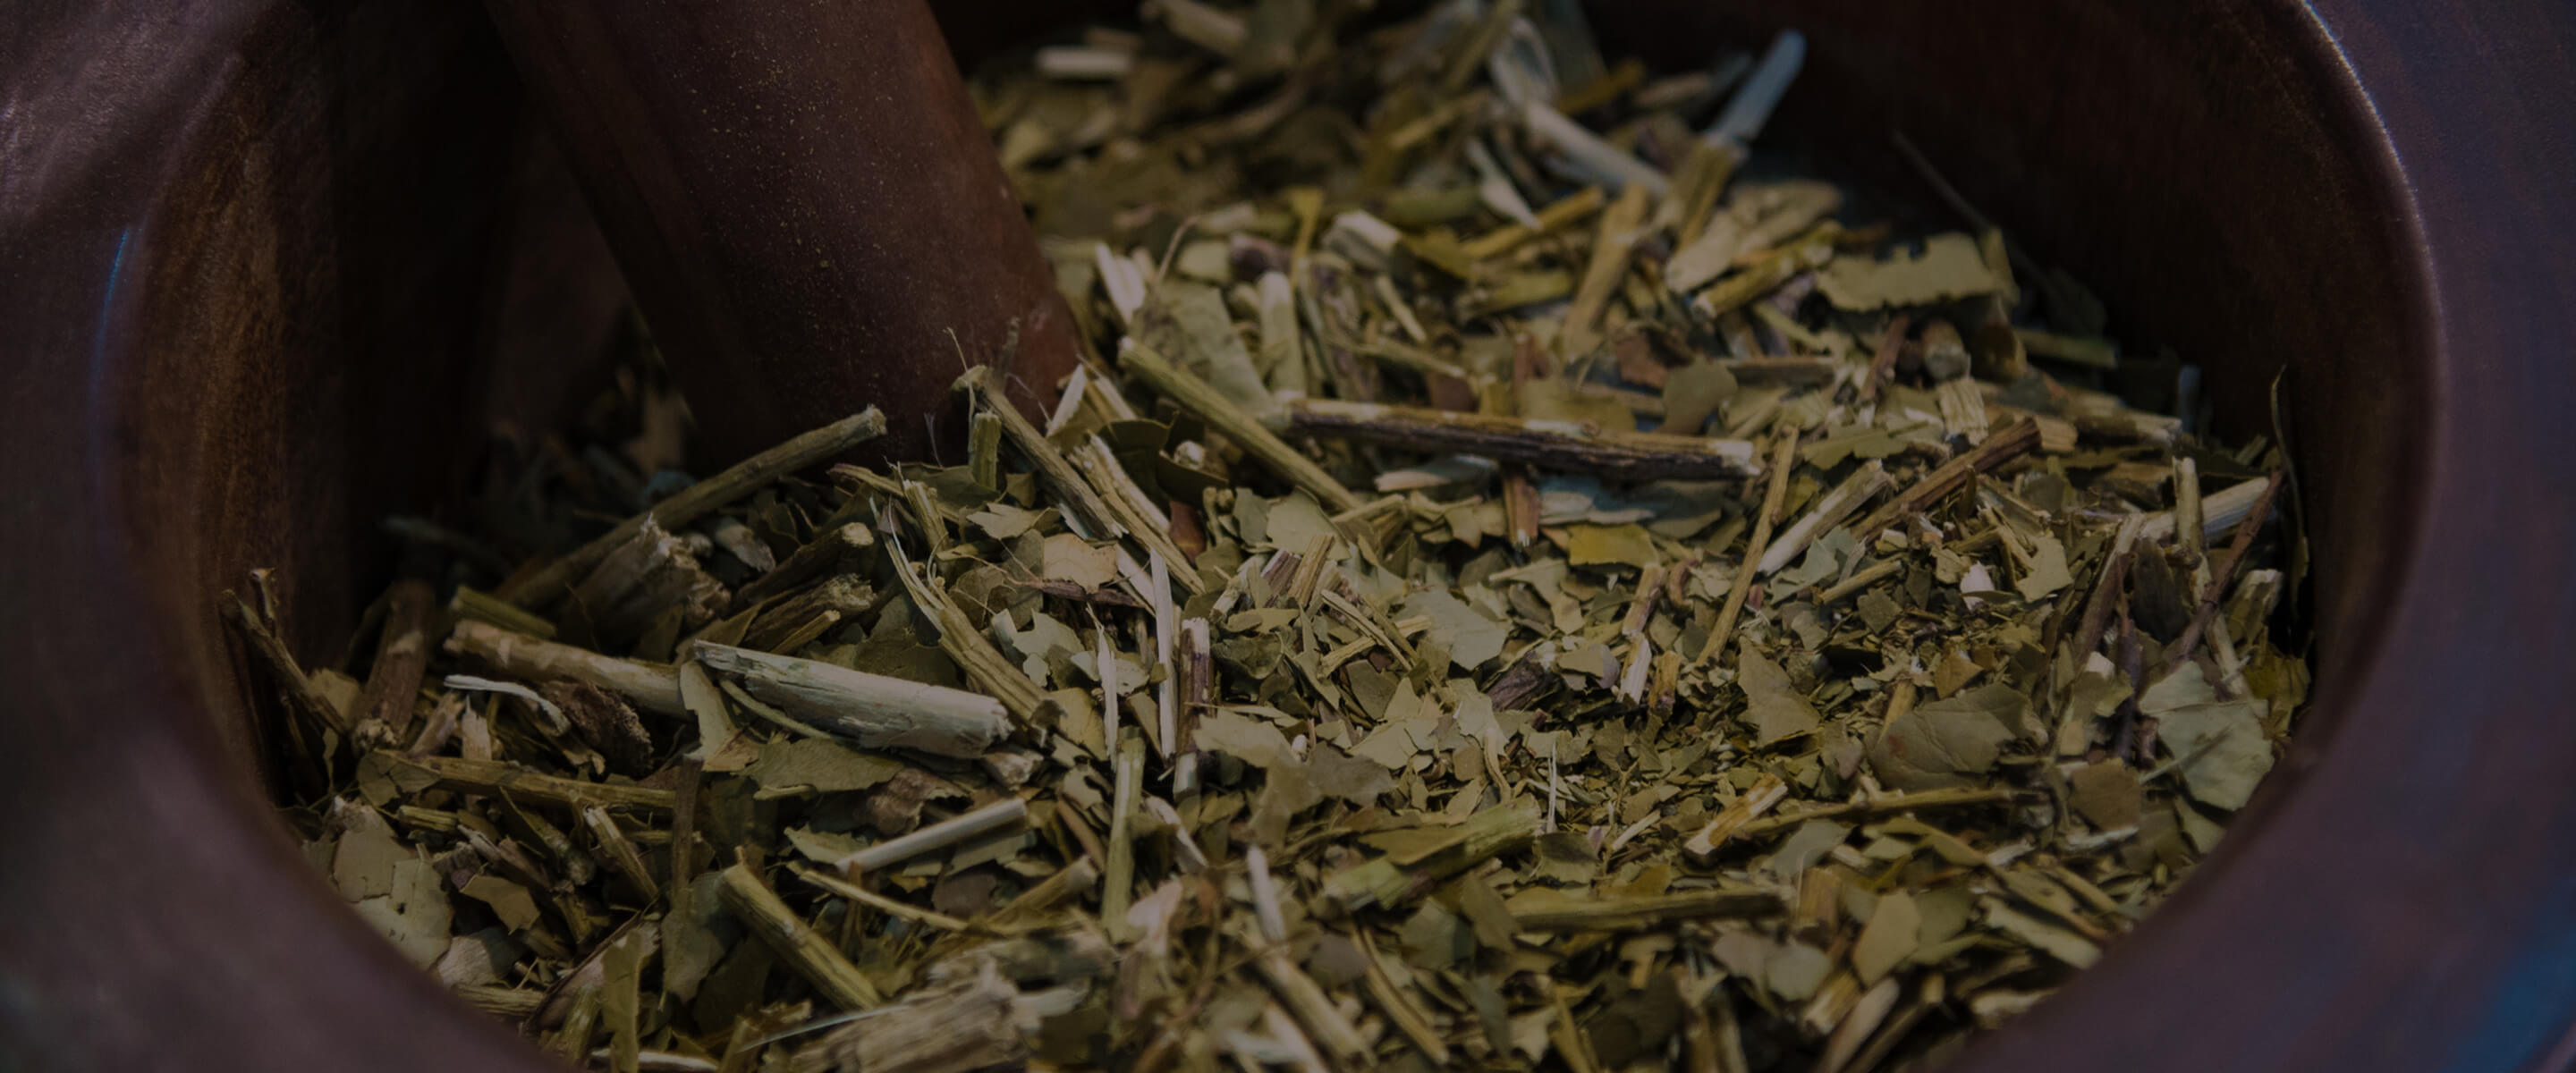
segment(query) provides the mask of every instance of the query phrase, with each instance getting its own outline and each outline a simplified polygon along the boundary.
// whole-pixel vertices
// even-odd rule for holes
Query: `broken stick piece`
[[[1778,775],[1766,774],[1755,785],[1742,793],[1713,819],[1685,843],[1684,849],[1696,860],[1705,863],[1725,841],[1787,797],[1787,785]]]
[[[1061,499],[1079,534],[1094,540],[1118,539],[1129,535],[1110,506],[1076,469],[1070,460],[1010,404],[994,403],[981,410],[1000,419],[1003,433],[1034,466],[1040,482]],[[978,399],[994,398],[989,367],[977,366],[960,376],[952,388],[972,392]]]
[[[1156,391],[1198,417],[1287,482],[1314,495],[1331,513],[1350,511],[1365,505],[1362,499],[1284,441],[1252,415],[1245,412],[1197,376],[1173,364],[1147,346],[1129,341],[1119,355],[1122,368],[1146,381]]]
[[[721,897],[726,908],[745,924],[748,931],[772,948],[787,964],[809,981],[822,996],[843,1009],[863,1009],[882,1005],[885,1001],[872,982],[842,955],[836,947],[796,915],[748,864],[736,863],[722,873]]]
[[[2038,447],[2041,433],[2035,420],[2026,418],[1990,435],[1983,443],[1930,472],[1852,528],[1864,541],[1910,514],[1922,510],[1965,485],[1972,474],[1989,471]]]
[[[1514,921],[1521,930],[1535,932],[1572,931],[1614,931],[1634,929],[1673,921],[1714,917],[1750,917],[1780,913],[1785,907],[1779,894],[1765,890],[1714,888],[1683,891],[1648,897],[1600,898],[1577,898],[1555,895],[1511,906]]]
[[[381,749],[362,760],[362,766],[379,765],[396,786],[417,785],[558,807],[575,808],[586,805],[664,813],[672,811],[677,804],[674,792],[625,783],[598,783],[541,774],[508,762],[431,756],[413,758]]]
[[[888,867],[923,855],[1017,827],[1027,822],[1026,801],[1015,796],[925,827],[903,836],[875,844],[843,857],[837,862],[841,867],[863,873]]]
[[[849,738],[868,748],[905,748],[952,757],[980,757],[1011,730],[1011,723],[1001,701],[979,694],[851,670],[833,664],[702,642],[693,647],[696,660],[712,672],[736,678],[752,696],[777,706],[813,726]]]
[[[2255,477],[2202,497],[2201,504],[2202,522],[2205,538],[2215,538],[2226,534],[2247,518],[2270,481],[2270,477]],[[2148,515],[2137,538],[2149,544],[2161,543],[2173,539],[2177,526],[2175,511],[2164,511]]]
[[[1859,816],[1866,817],[1904,814],[1923,809],[1958,807],[2011,803],[2029,795],[2010,788],[1959,787],[1880,795],[1866,800],[1810,808],[1745,823],[1736,833],[1741,837],[1751,838],[1797,826],[1809,820]]]
[[[907,1073],[965,1073],[972,1070],[1019,1067],[1028,1056],[1028,1042],[1019,1024],[1020,991],[988,962],[976,974],[916,991],[896,1004],[837,1028],[798,1051],[785,1064],[790,1073],[856,1073],[885,1070]]]
[[[1746,548],[1745,556],[1737,571],[1717,620],[1697,657],[1697,662],[1705,664],[1719,658],[1731,634],[1734,623],[1749,596],[1756,565],[1771,538],[1772,529],[1782,508],[1789,477],[1795,464],[1798,437],[1792,432],[1780,436],[1776,443],[1764,501]]]
[[[1371,908],[1399,906],[1421,896],[1441,881],[1487,859],[1527,844],[1537,835],[1537,818],[1519,808],[1501,808],[1481,812],[1458,827],[1447,840],[1401,864],[1392,857],[1379,857],[1330,875],[1322,887],[1326,908],[1346,915]]]
[[[315,685],[275,630],[244,601],[229,591],[223,595],[220,607],[275,679],[281,695],[297,713],[319,727],[344,735],[351,730],[349,718]]]
[[[853,567],[858,556],[874,546],[874,538],[863,523],[850,522],[824,532],[797,549],[776,567],[736,589],[727,610],[728,614],[741,612],[772,596],[788,592],[815,578]]]
[[[446,651],[480,660],[506,675],[534,681],[562,678],[582,682],[624,695],[646,710],[667,715],[685,715],[688,711],[681,697],[676,670],[668,665],[612,658],[570,645],[530,638],[479,621],[461,620],[445,644]]]
[[[594,540],[527,577],[502,595],[522,607],[541,607],[554,601],[612,552],[630,542],[650,520],[666,528],[679,528],[784,476],[837,455],[884,432],[887,419],[873,406],[852,416],[795,437],[673,495]]]
[[[1590,473],[1626,480],[1739,477],[1757,473],[1751,441],[1605,429],[1583,423],[1438,410],[1430,408],[1303,398],[1285,408],[1283,420],[1287,433],[1306,438],[1333,438],[1388,445],[1426,453],[1474,455],[1551,470]]]
[[[352,714],[354,723],[362,726],[373,720],[382,726],[389,740],[400,740],[409,729],[431,651],[432,622],[436,611],[435,592],[426,581],[405,578],[389,588],[388,610],[373,665]]]
[[[1894,482],[1877,461],[1873,460],[1862,466],[1821,498],[1813,508],[1771,542],[1762,552],[1755,572],[1757,576],[1766,576],[1779,570],[1850,513],[1892,486]]]

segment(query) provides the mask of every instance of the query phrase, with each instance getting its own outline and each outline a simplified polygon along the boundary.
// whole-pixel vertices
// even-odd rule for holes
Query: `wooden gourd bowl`
[[[2194,879],[2096,969],[1967,1053],[1974,1070],[2516,1070],[2576,1061],[2576,720],[2565,712],[2576,627],[2576,450],[2565,317],[2576,301],[2576,5],[2547,0],[2428,6],[2388,0],[1953,0],[1643,0],[1595,5],[1604,48],[1679,66],[1794,24],[1810,36],[1809,66],[1773,128],[1844,153],[1891,190],[1920,189],[1882,145],[1901,129],[2022,242],[2101,291],[2123,336],[2167,344],[2203,365],[2224,426],[2263,432],[2276,372],[2314,555],[2315,704],[2289,756]],[[309,662],[332,662],[392,564],[379,519],[458,492],[469,456],[496,417],[541,430],[559,421],[626,298],[615,264],[481,7],[410,0],[29,0],[0,33],[0,451],[15,484],[0,533],[0,1067],[36,1070],[544,1070],[551,1061],[445,993],[364,928],[298,854],[265,795],[253,696],[212,600],[256,567],[281,566],[293,644]],[[699,400],[714,436],[775,439],[867,402],[909,424],[943,410],[953,355],[868,340],[899,303],[957,301],[978,287],[1025,298],[1005,269],[968,265],[941,279],[884,278],[841,368],[726,369],[682,360],[684,384],[734,377],[739,397]],[[947,39],[971,55],[1069,17],[1064,5],[952,4]],[[886,55],[937,65],[939,40],[913,27]],[[694,287],[664,266],[638,273],[638,293]],[[900,232],[882,200],[839,226]],[[737,303],[813,302],[766,285]],[[899,138],[909,119],[891,115],[865,133]]]

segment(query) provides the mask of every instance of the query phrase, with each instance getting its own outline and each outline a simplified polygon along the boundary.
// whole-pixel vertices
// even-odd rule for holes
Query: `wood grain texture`
[[[290,644],[309,662],[336,655],[366,600],[391,578],[391,543],[370,531],[385,514],[448,500],[477,429],[454,418],[472,389],[509,177],[518,106],[504,55],[470,8],[368,0],[313,5],[254,0],[37,0],[12,6],[0,48],[0,288],[0,455],[13,460],[0,543],[16,566],[0,574],[0,669],[14,685],[0,708],[0,809],[36,819],[1,835],[9,865],[0,882],[0,956],[12,998],[0,1007],[0,1037],[13,1067],[59,1073],[160,1069],[539,1073],[557,1068],[494,1021],[459,1003],[361,924],[292,847],[257,774],[266,750],[211,597],[256,566],[294,564],[282,585]]]
[[[966,414],[945,392],[961,361],[995,364],[1012,401],[1034,415],[1077,359],[1071,319],[924,0],[744,4],[726,0],[487,0],[486,5],[538,109],[548,117],[712,449],[733,459],[775,443],[782,429],[815,428],[872,403],[899,418],[881,441],[860,446],[850,457],[871,462],[964,453]]]

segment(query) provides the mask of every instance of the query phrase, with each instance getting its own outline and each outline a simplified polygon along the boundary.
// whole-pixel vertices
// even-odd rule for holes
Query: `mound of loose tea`
[[[500,458],[487,499],[395,525],[430,568],[387,593],[359,676],[295,666],[255,599],[227,605],[281,695],[308,854],[364,919],[454,991],[576,1062],[616,1070],[959,1071],[1011,1065],[1158,1070],[1508,1068],[1865,1071],[1927,1059],[2044,998],[2154,907],[2249,799],[2303,700],[2308,670],[2273,627],[2300,560],[2269,519],[2289,498],[2275,445],[2223,449],[2098,387],[2116,380],[2187,408],[2174,362],[2124,358],[2096,300],[1954,199],[1946,224],[1900,230],[1752,147],[1799,66],[1796,38],[1669,78],[1597,56],[1568,4],[1451,2],[1410,17],[1336,0],[1152,0],[1141,32],[1091,31],[973,84],[1079,322],[1088,357],[1042,422],[1006,405],[983,369],[958,379],[969,431],[957,465],[824,466],[885,427],[872,409],[695,482],[677,472],[684,414],[647,356],[579,428]]]

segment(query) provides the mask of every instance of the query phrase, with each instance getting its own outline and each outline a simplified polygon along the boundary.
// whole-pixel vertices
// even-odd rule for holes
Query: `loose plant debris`
[[[957,381],[975,415],[961,464],[813,468],[884,428],[873,409],[694,483],[679,475],[678,403],[644,363],[571,434],[506,454],[474,524],[392,527],[452,564],[441,585],[396,584],[362,678],[293,662],[261,585],[224,606],[287,715],[280,724],[308,855],[367,923],[449,987],[575,1062],[619,1070],[786,1070],[1519,1068],[1866,1071],[1945,1054],[2087,967],[2184,876],[2263,777],[2305,696],[2308,669],[2273,626],[2286,582],[2269,522],[2287,479],[2274,445],[2224,450],[2092,386],[2122,364],[2095,301],[1961,206],[1971,229],[1898,238],[1813,177],[1765,176],[1749,149],[1797,68],[1797,40],[1666,78],[1597,56],[1568,5],[1451,2],[1407,18],[1332,0],[1152,0],[1141,32],[1092,31],[974,84],[1092,351],[1043,423],[1002,404],[981,370]]]

